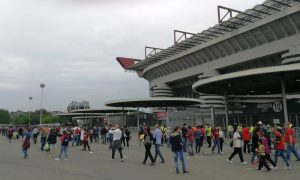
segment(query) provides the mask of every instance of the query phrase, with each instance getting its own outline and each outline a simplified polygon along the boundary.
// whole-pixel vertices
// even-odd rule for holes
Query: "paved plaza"
[[[190,159],[186,159],[187,168],[190,172],[187,174],[176,174],[173,167],[171,150],[164,146],[161,148],[167,162],[163,164],[158,163],[154,166],[150,166],[150,159],[147,165],[141,165],[144,155],[144,148],[139,146],[136,138],[133,138],[132,147],[124,149],[124,155],[126,158],[124,162],[119,161],[118,152],[116,160],[111,160],[111,153],[108,149],[107,145],[92,143],[90,144],[93,154],[86,152],[82,152],[80,147],[69,147],[69,158],[66,162],[65,160],[55,161],[45,152],[40,151],[39,144],[32,146],[29,151],[29,159],[26,160],[22,158],[21,148],[21,141],[16,141],[9,144],[5,137],[0,137],[0,150],[1,154],[0,161],[0,180],[22,180],[26,179],[35,180],[51,180],[55,179],[74,180],[114,180],[121,179],[125,180],[160,179],[170,179],[174,180],[193,179],[207,179],[211,180],[226,179],[248,180],[253,179],[297,179],[300,175],[300,162],[296,162],[293,156],[291,163],[293,170],[284,170],[283,162],[280,160],[278,165],[280,169],[275,172],[269,173],[262,171],[258,171],[254,168],[248,165],[244,165],[239,162],[238,155],[233,159],[234,163],[231,164],[226,162],[226,159],[232,151],[226,144],[224,155],[211,154],[206,144],[202,149],[202,153]],[[249,161],[250,155],[244,155],[245,161]],[[152,152],[155,150],[152,146]]]

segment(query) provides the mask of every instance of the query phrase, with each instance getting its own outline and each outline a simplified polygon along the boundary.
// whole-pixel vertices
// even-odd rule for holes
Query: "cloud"
[[[28,105],[28,96],[34,96],[33,107],[39,108],[40,91],[39,84],[43,82],[46,84],[45,93],[45,107],[50,110],[64,110],[69,102],[73,100],[89,100],[94,108],[103,106],[103,102],[114,99],[149,96],[148,81],[138,78],[134,73],[125,73],[114,58],[118,56],[123,56],[143,59],[144,53],[144,46],[148,45],[157,47],[166,48],[172,45],[174,28],[192,32],[199,32],[217,23],[217,18],[216,6],[219,4],[242,10],[253,6],[257,3],[261,3],[261,0],[246,1],[234,0],[154,0],[150,1],[142,0],[25,0],[0,0],[0,25],[1,29],[0,38],[0,69],[1,75],[0,80],[0,97],[1,107],[11,110],[21,109],[26,110]]]

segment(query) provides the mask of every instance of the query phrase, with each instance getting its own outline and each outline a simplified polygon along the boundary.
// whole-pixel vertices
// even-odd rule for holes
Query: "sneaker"
[[[278,170],[278,167],[277,166],[272,169],[274,170]]]
[[[124,162],[124,159],[121,159],[120,162]]]
[[[291,166],[287,166],[283,169],[290,170],[293,168]]]
[[[222,156],[224,153],[225,152],[221,152]]]
[[[93,154],[93,152],[91,151],[88,153]]]
[[[258,166],[254,163],[250,163],[250,166],[254,167]]]
[[[233,161],[228,159],[227,160],[228,163],[233,163]]]
[[[185,171],[187,170],[183,171],[183,173],[189,173],[189,171]]]
[[[159,163],[163,163],[162,164],[166,162],[165,160],[164,160]]]
[[[247,164],[247,162],[245,161],[243,161],[242,164]]]
[[[55,158],[56,161],[59,161],[61,159],[59,158]]]

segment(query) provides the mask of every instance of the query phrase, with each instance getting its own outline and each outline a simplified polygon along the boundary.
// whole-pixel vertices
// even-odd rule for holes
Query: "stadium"
[[[191,98],[199,100],[199,105],[181,108],[180,104],[169,116],[171,122],[177,122],[184,120],[191,123],[208,123],[224,126],[234,123],[242,123],[253,124],[260,121],[270,124],[278,123],[282,124],[288,120],[299,127],[300,105],[300,13],[300,0],[267,0],[243,12],[228,7],[218,6],[218,24],[196,33],[174,30],[174,43],[167,48],[145,47],[145,59],[117,57],[117,60],[125,70],[134,71],[141,77],[149,82],[149,93],[151,97],[156,98],[170,97],[179,98]]]

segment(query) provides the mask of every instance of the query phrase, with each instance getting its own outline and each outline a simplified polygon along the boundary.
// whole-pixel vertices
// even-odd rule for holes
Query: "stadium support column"
[[[287,122],[288,120],[288,115],[287,106],[286,97],[285,84],[283,79],[281,77],[281,82],[282,96],[283,105],[284,117],[284,121]]]
[[[125,116],[124,107],[122,107],[122,126],[124,126],[125,122]]]
[[[225,102],[225,120],[226,122],[225,127],[229,126],[228,125],[228,97],[226,92],[225,91],[224,96],[225,100],[224,98]]]
[[[139,111],[139,107],[137,107],[137,127],[140,127],[139,123],[140,124],[139,122],[140,120],[139,114],[140,116]]]
[[[211,120],[211,127],[214,127],[214,120],[215,122],[214,113],[214,107],[212,106],[210,106],[210,110]]]

